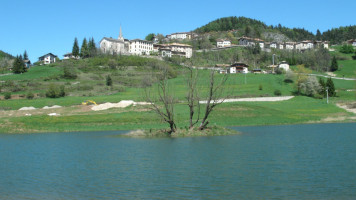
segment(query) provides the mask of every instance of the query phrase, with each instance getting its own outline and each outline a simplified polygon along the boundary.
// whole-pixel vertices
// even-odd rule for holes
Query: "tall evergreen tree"
[[[22,58],[21,54],[20,56],[17,56],[14,61],[13,64],[12,71],[16,74],[18,74],[23,73],[27,71],[27,69],[22,59]]]
[[[322,40],[322,36],[320,31],[321,30],[317,29],[316,38],[317,41],[321,41]]]
[[[327,89],[328,87],[328,94],[331,98],[332,97],[336,96],[336,93],[334,84],[331,78],[328,78],[326,84]]]
[[[84,38],[82,44],[80,51],[80,56],[83,58],[87,58],[89,56],[89,52],[87,40],[88,39]]]
[[[335,55],[332,60],[331,67],[330,69],[332,72],[338,70],[338,65]]]
[[[75,36],[75,38],[72,50],[72,54],[74,57],[78,57],[79,55],[79,47],[77,38]]]
[[[25,50],[23,55],[23,59],[26,60],[28,60],[28,55],[26,50]]]
[[[95,42],[93,36],[90,40],[89,38],[88,51],[89,49],[89,55],[90,57],[94,57],[96,54],[96,47]]]
[[[325,92],[326,88],[326,84],[323,78],[319,78],[319,84],[321,88],[320,89],[319,94],[325,97],[326,95],[326,90]]]

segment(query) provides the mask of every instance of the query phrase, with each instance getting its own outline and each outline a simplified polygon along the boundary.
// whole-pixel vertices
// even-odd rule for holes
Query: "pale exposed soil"
[[[226,99],[223,101],[224,103],[231,102],[266,102],[283,101],[288,100],[293,98],[295,96],[285,96],[281,97],[264,97],[248,98],[244,98],[230,99]],[[205,104],[208,102],[206,101],[200,101],[200,103]],[[220,102],[223,100],[219,100]]]

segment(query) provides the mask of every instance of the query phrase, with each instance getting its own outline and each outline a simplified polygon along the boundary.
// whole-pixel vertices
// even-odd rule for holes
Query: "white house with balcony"
[[[130,54],[139,55],[150,55],[153,50],[153,43],[145,40],[136,39],[134,40],[130,40],[129,43],[129,52]]]
[[[49,53],[44,55],[40,57],[39,58],[39,62],[42,62],[44,64],[49,64],[54,63],[56,62],[56,58],[57,56],[51,53]]]
[[[229,47],[231,46],[231,41],[224,39],[219,39],[215,40],[217,41],[217,46],[218,48]]]

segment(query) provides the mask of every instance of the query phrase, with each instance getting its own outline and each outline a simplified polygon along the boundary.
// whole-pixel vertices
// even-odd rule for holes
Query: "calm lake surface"
[[[22,134],[14,135],[0,134],[0,199],[195,199],[356,199],[356,123],[349,124],[325,124],[249,127],[233,128],[244,133],[239,135],[214,137],[141,139],[114,137],[121,132],[86,132],[76,133]]]

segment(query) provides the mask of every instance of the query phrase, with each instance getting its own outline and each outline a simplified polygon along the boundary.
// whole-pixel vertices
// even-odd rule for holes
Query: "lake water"
[[[60,133],[40,134],[20,134],[16,135],[0,134],[0,199],[195,199],[356,199],[356,123],[350,124],[322,124],[254,127],[240,127],[234,128],[244,133],[239,135],[211,137],[142,139],[113,137],[121,132]]]

